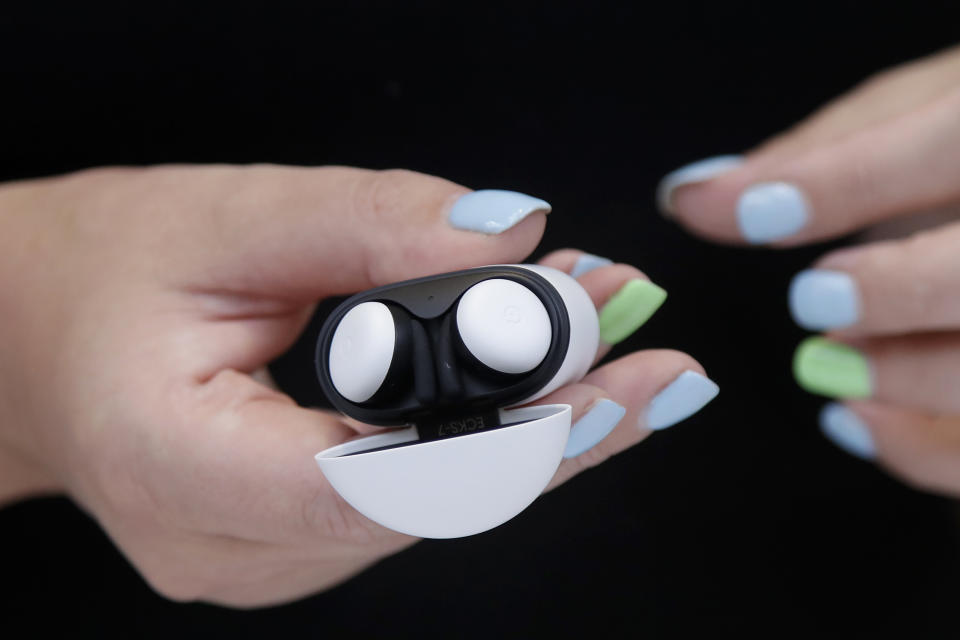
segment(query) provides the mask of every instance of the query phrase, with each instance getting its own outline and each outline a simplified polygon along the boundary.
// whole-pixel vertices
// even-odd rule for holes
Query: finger
[[[111,185],[116,198],[128,197],[152,223],[143,225],[150,246],[163,246],[167,256],[174,251],[179,260],[166,265],[182,286],[196,290],[264,294],[267,298],[309,301],[405,279],[484,264],[521,261],[539,242],[550,205],[542,200],[514,192],[486,190],[474,192],[443,179],[403,170],[375,171],[342,167],[311,168],[272,166],[228,167],[174,167],[154,168],[126,175],[121,186]],[[169,210],[189,211],[170,223]]]
[[[917,234],[906,240],[882,242],[833,252],[822,259],[811,269],[800,273],[792,280],[789,296],[790,311],[799,325],[812,330],[843,330],[844,335],[886,334],[955,329],[960,327],[960,224],[953,224],[941,229]]]
[[[960,83],[960,47],[953,47],[921,59],[905,63],[873,75],[849,92],[832,101],[792,128],[764,143],[756,151],[768,159],[792,156],[907,113],[944,95]]]
[[[539,263],[573,274],[587,292],[598,310],[601,342],[598,352],[597,361],[606,355],[612,346],[626,339],[647,322],[666,300],[667,291],[651,282],[645,274],[635,267],[623,264],[614,264],[610,260],[572,249],[563,249],[547,255]]]
[[[574,421],[564,461],[548,488],[556,486],[585,469],[595,465],[643,440],[653,431],[667,428],[693,415],[717,395],[718,386],[706,377],[702,367],[688,355],[670,350],[648,350],[634,353],[596,369],[579,383],[567,386],[540,400],[536,404],[565,403],[574,406]]]
[[[199,501],[182,496],[171,504],[217,504],[216,519],[205,513],[192,514],[198,528],[206,533],[245,532],[246,537],[275,543],[302,545],[306,539],[312,545],[343,541],[369,544],[371,551],[399,548],[413,539],[388,530],[367,519],[346,504],[324,478],[312,458],[316,453],[356,436],[356,432],[329,413],[300,408],[286,396],[269,390],[245,375],[230,371],[224,371],[199,388],[187,421],[193,432],[190,437],[172,435],[175,443],[190,442],[190,450],[181,454],[193,463],[191,482],[185,484],[186,488],[204,487],[216,499]],[[217,528],[211,531],[198,523],[214,522]]]
[[[173,301],[181,309],[187,306],[211,322],[193,329],[197,348],[192,357],[195,376],[204,380],[224,367],[250,372],[288,348],[310,317],[308,305],[323,297],[352,292],[395,281],[484,264],[518,262],[531,252],[541,238],[549,203],[522,194],[499,191],[472,191],[442,179],[406,171],[374,171],[339,167],[311,168],[259,166],[251,167],[160,167],[138,172],[123,172],[123,181],[109,171],[85,179],[109,180],[112,197],[131,200],[128,209],[150,219],[130,225],[129,234],[146,234],[142,246],[161,246],[159,273],[188,295],[187,302]],[[170,209],[190,212],[173,218],[170,223]],[[60,188],[71,188],[78,176]]]
[[[825,105],[796,125],[764,142],[752,152],[752,159],[770,165],[782,160],[834,142],[859,131],[865,130],[913,110],[943,96],[960,83],[960,47],[953,47],[921,59],[902,64],[875,74],[848,92]],[[661,183],[658,193],[658,203],[665,214],[672,209],[672,191],[681,186],[706,180],[742,165],[744,156],[726,155],[695,162],[669,174]]]
[[[956,496],[960,493],[960,419],[913,412],[877,402],[851,402],[844,404],[832,403],[825,406],[820,416],[820,429],[829,440],[848,453],[862,459],[876,461],[900,478],[915,487]]]
[[[960,333],[919,334],[900,337],[868,339],[845,343],[820,337],[809,338],[800,344],[794,358],[794,375],[801,386],[812,393],[843,399],[870,398],[887,404],[939,414],[960,415]]]
[[[594,269],[613,264],[610,259],[587,253],[577,249],[567,248],[551,252],[539,260],[538,264],[551,267],[567,273],[577,279],[582,275]]]
[[[956,89],[909,113],[793,155],[774,154],[767,158],[762,151],[747,156],[744,162],[704,182],[677,184],[676,177],[669,178],[672,189],[664,197],[676,220],[694,232],[721,242],[790,246],[836,236],[891,217],[929,209],[960,199],[960,181],[956,161],[956,149],[960,141],[960,121],[955,117],[960,109],[960,89]]]
[[[872,226],[857,234],[856,239],[857,244],[865,244],[873,242],[904,239],[914,234],[960,221],[960,201],[927,211],[919,212],[908,217],[895,218]]]

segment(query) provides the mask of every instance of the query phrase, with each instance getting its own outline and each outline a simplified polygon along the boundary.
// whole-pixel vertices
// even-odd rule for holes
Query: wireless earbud
[[[388,306],[380,302],[364,302],[350,309],[340,322],[333,336],[330,351],[330,369],[332,382],[337,392],[352,402],[361,403],[371,399],[382,385],[396,356],[397,329],[393,314]]]
[[[341,304],[327,319],[318,338],[316,366],[321,386],[335,408],[352,418],[378,426],[409,426],[354,440],[317,454],[316,459],[328,480],[351,505],[372,519],[398,531],[425,537],[458,537],[498,526],[527,506],[543,490],[559,464],[570,428],[570,407],[562,404],[515,409],[587,374],[598,348],[598,316],[588,295],[573,278],[555,269],[534,265],[500,265],[438,275],[389,285],[358,294]]]
[[[457,305],[456,324],[461,340],[472,355],[483,364],[496,371],[508,374],[528,373],[541,363],[549,350],[551,342],[551,328],[549,316],[542,302],[530,289],[514,281],[499,278],[483,281],[473,286],[463,294]]]

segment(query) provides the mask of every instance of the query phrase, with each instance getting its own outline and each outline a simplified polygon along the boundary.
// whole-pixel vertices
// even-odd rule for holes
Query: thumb
[[[837,236],[894,216],[922,212],[960,197],[960,172],[957,168],[957,150],[960,146],[960,90],[953,90],[920,108],[849,135],[789,154],[782,151],[783,145],[775,145],[746,156],[742,163],[730,158],[698,172],[687,168],[668,176],[661,185],[661,201],[677,221],[697,233],[722,242],[790,246]]]
[[[428,274],[491,263],[513,262],[525,258],[539,242],[550,205],[543,200],[509,191],[472,191],[443,179],[404,170],[377,171],[340,167],[311,168],[259,166],[251,167],[162,167],[153,170],[153,180],[168,184],[181,194],[187,189],[195,192],[191,234],[178,233],[180,259],[176,267],[181,281],[192,289],[221,290],[307,301]]]
[[[348,507],[324,478],[313,459],[316,453],[354,437],[358,434],[332,413],[299,407],[286,396],[268,389],[242,373],[225,369],[200,387],[196,396],[201,401],[190,405],[185,413],[194,427],[192,437],[176,442],[181,462],[190,470],[189,483],[181,483],[185,491],[196,486],[209,488],[218,497],[210,515],[216,515],[218,531],[241,532],[244,538],[277,543],[293,541],[313,546],[330,542],[332,538],[359,540],[372,537],[396,544],[410,539],[379,527]],[[187,504],[195,503],[198,499],[185,496],[181,499]]]

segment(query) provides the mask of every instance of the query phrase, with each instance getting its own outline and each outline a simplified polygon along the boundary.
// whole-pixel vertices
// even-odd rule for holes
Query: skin
[[[102,169],[0,186],[0,275],[4,283],[0,317],[0,503],[42,494],[65,493],[88,511],[156,590],[169,598],[250,607],[286,601],[330,587],[417,540],[385,529],[352,510],[328,485],[311,458],[316,452],[371,430],[332,413],[303,408],[265,382],[264,365],[294,342],[319,299],[409,278],[485,264],[520,262],[538,245],[547,219],[541,212],[495,237],[451,228],[447,222],[447,210],[467,189],[441,179],[405,171],[259,166],[169,166],[144,169]],[[562,464],[551,487],[645,439],[642,411],[652,397],[684,370],[704,371],[692,358],[677,351],[636,352],[595,369],[582,382],[561,388],[539,403],[571,403],[578,418],[599,398],[611,398],[628,409],[617,429],[595,448]],[[580,278],[598,307],[631,278],[646,277],[632,266],[612,264]],[[543,262],[569,271],[580,253],[569,249],[549,256]]]
[[[894,220],[901,227],[931,211],[939,211],[941,220],[957,220],[960,207],[960,50],[956,48],[878,74],[792,128],[748,153],[743,166],[710,180],[677,188],[672,198],[672,218],[692,232],[723,243],[742,244],[735,219],[735,204],[740,192],[753,183],[783,180],[797,184],[810,200],[812,216],[805,229],[773,246],[790,247],[827,239]],[[827,335],[861,349],[870,361],[875,390],[870,400],[847,403],[866,423],[876,444],[879,464],[914,486],[960,496],[960,223],[951,222],[899,239],[872,243],[827,253],[812,266],[850,273],[860,290],[861,316],[856,325]]]

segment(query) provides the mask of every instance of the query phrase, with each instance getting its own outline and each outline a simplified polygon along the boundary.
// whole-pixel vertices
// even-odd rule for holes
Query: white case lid
[[[542,493],[560,464],[571,426],[571,407],[567,405],[541,405],[500,411],[502,422],[521,422],[516,425],[460,436],[376,451],[372,449],[413,441],[418,437],[414,428],[401,429],[354,440],[320,452],[314,457],[327,479],[342,497],[362,514],[384,526],[403,533],[428,538],[452,538],[476,534],[500,525],[518,514]]]

